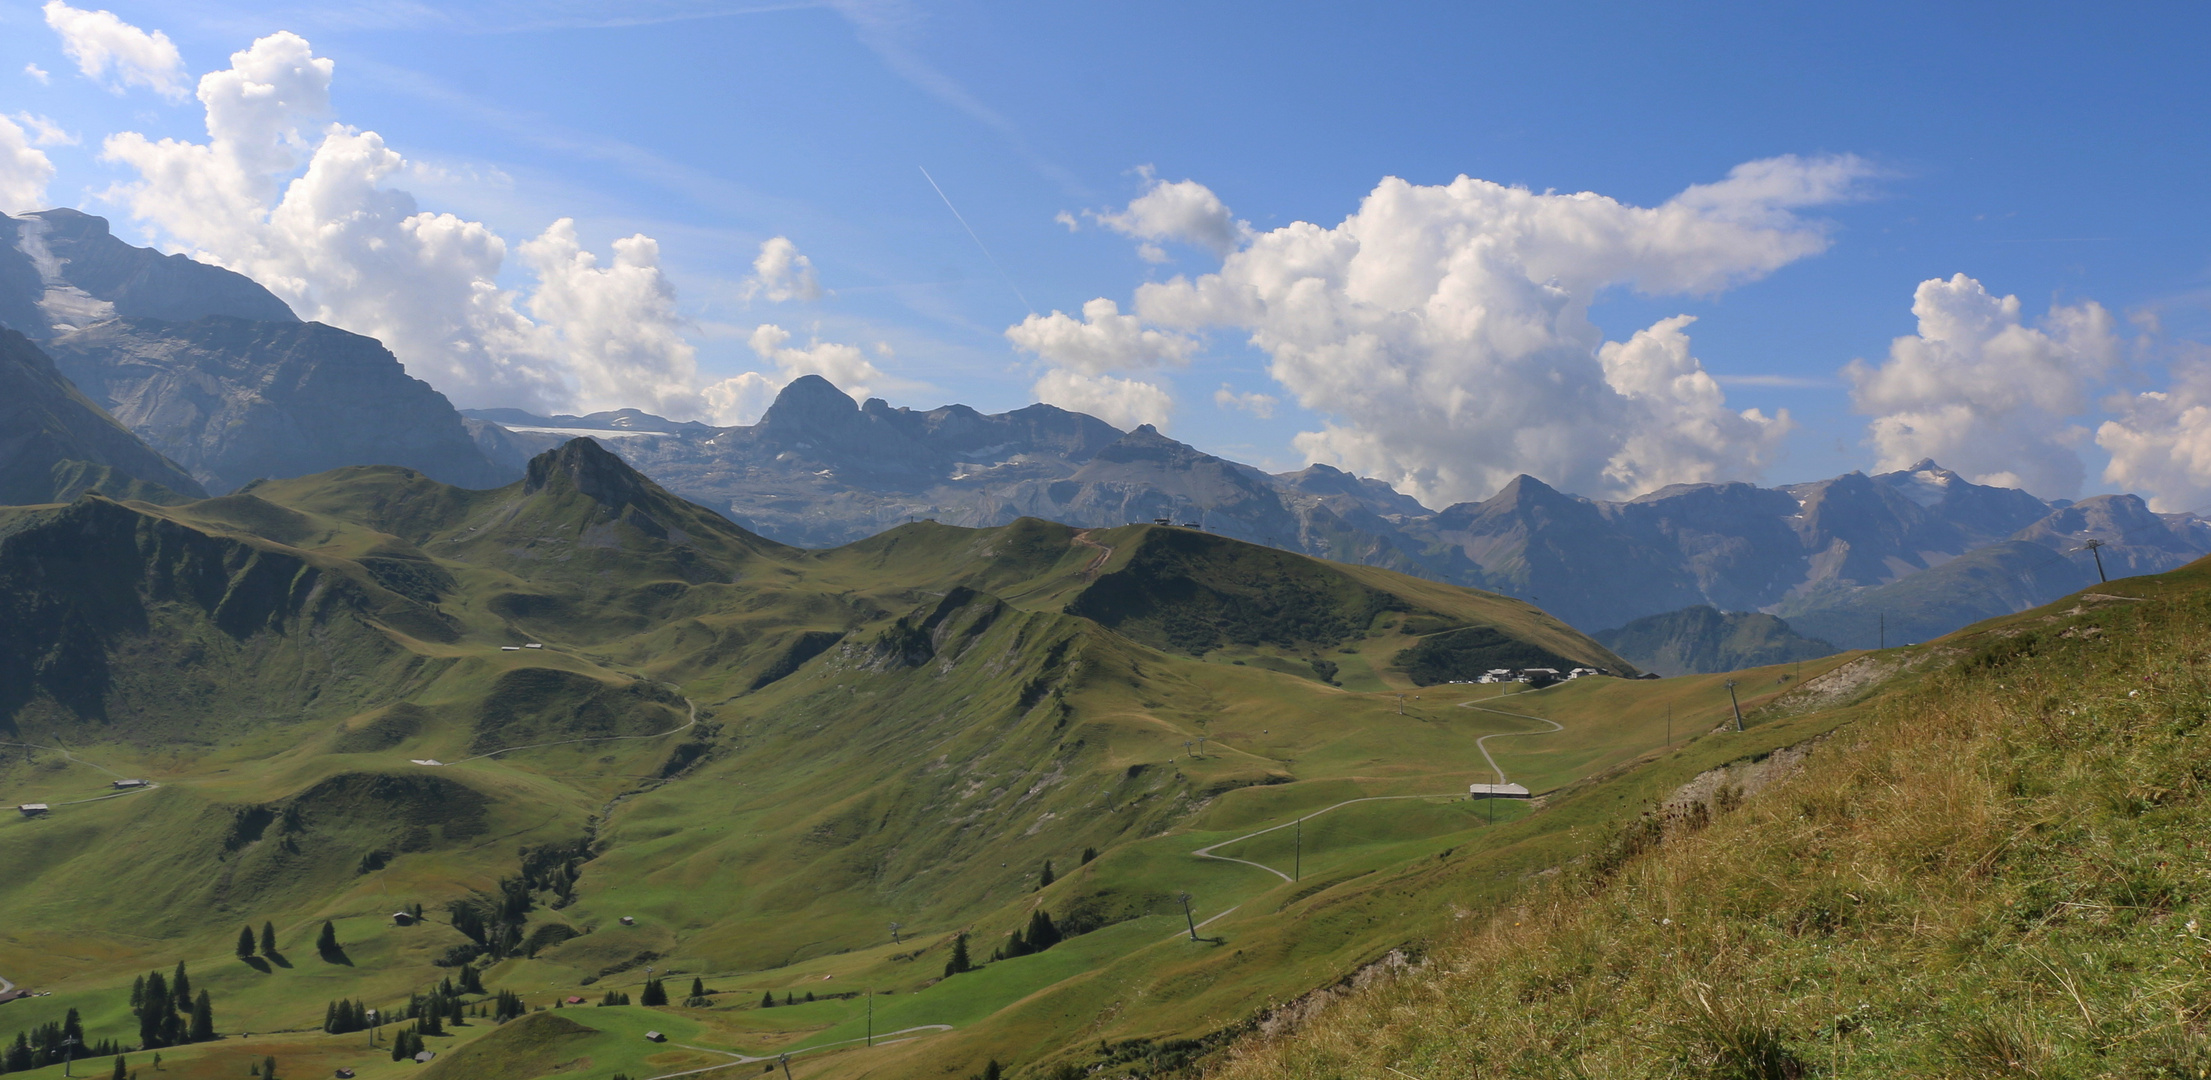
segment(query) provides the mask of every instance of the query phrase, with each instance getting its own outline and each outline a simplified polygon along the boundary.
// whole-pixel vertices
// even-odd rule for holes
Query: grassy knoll
[[[1818,745],[1797,770],[1732,807],[1636,823],[1607,850],[1488,920],[1451,937],[1421,970],[1349,998],[1293,1033],[1238,1045],[1216,1075],[1290,1077],[1490,1075],[1883,1076],[2203,1076],[2211,1061],[2202,1025],[2211,978],[2202,839],[2206,823],[2204,724],[2211,697],[2200,645],[2211,633],[2211,593],[2201,564],[2166,576],[2131,579],[1873,662],[1920,664],[1918,674],[1892,683],[1843,737]]]

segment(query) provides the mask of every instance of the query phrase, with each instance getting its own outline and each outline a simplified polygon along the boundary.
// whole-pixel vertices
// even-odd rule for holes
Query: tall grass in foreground
[[[1877,702],[1867,719],[1839,730],[1791,776],[1730,809],[1644,822],[1550,888],[1433,953],[1425,968],[1344,1000],[1296,1032],[1242,1042],[1209,1076],[1454,1080],[1483,1077],[2187,1077],[2211,1077],[2211,799],[2211,671],[2211,604],[2194,595],[2133,604],[1989,642],[1943,671]]]

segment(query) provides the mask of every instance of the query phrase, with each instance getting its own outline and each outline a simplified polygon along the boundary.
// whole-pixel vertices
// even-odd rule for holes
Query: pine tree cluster
[[[999,950],[998,959],[1012,958],[1042,952],[1063,941],[1065,936],[1055,925],[1047,912],[1041,908],[1034,911],[1025,930],[1016,930],[1009,937],[1007,944]]]
[[[598,1005],[602,1007],[611,1006],[626,1006],[632,1004],[630,996],[624,992],[609,989]]]
[[[691,1007],[705,1007],[711,1005],[711,1000],[701,978],[695,977],[692,986],[684,1004]]]
[[[640,1004],[647,1007],[658,1006],[666,1006],[668,1002],[668,997],[662,980],[658,978],[649,978],[644,985],[639,997]]]
[[[396,1061],[406,1061],[425,1050],[423,1032],[418,1024],[417,1028],[403,1029],[395,1034],[391,1042],[391,1060]],[[439,1034],[443,1031],[433,1031],[432,1034]]]
[[[519,994],[508,990],[502,990],[497,994],[493,1019],[500,1024],[519,1017],[527,1011],[525,1003]]]
[[[78,1009],[71,1008],[63,1021],[42,1024],[26,1032],[18,1032],[13,1041],[0,1054],[0,1073],[28,1071],[62,1063],[66,1055],[80,1062],[89,1058],[113,1056],[122,1053],[122,1047],[113,1039],[87,1042]],[[64,1043],[72,1039],[76,1040],[71,1052],[65,1054]]]
[[[143,1049],[154,1049],[186,1043],[210,1041],[216,1038],[210,995],[203,989],[194,997],[185,964],[180,961],[170,979],[157,970],[136,980],[131,993],[130,1008],[139,1021],[139,1041]]]
[[[365,1003],[348,1000],[338,1000],[330,1003],[326,1008],[326,1016],[323,1030],[330,1034],[341,1034],[361,1031],[369,1028],[368,1009]]]

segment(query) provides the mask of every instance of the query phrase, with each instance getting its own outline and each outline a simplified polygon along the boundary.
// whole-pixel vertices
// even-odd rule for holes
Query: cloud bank
[[[497,283],[509,252],[506,240],[482,223],[422,210],[410,194],[388,183],[409,166],[378,134],[327,121],[334,64],[288,31],[261,38],[197,84],[209,139],[201,143],[120,133],[105,141],[104,157],[134,169],[139,179],[117,189],[133,217],[191,254],[251,276],[285,299],[300,315],[381,339],[410,369],[462,404],[573,410],[636,406],[680,418],[702,415],[711,407],[698,388],[695,355],[651,237],[618,239],[608,261],[582,249],[573,222],[562,219],[519,249],[537,285],[525,294]]]
[[[1435,506],[1485,497],[1521,472],[1597,497],[1627,497],[1670,483],[1758,477],[1792,426],[1788,416],[1729,410],[1722,391],[1690,351],[1685,316],[1664,320],[1623,342],[1607,343],[1586,312],[1600,291],[1622,285],[1650,294],[1711,295],[1826,249],[1827,228],[1796,211],[1851,198],[1873,168],[1855,157],[1787,157],[1745,163],[1717,183],[1693,186],[1656,208],[1631,206],[1596,194],[1542,194],[1466,177],[1438,187],[1385,178],[1351,215],[1333,227],[1301,222],[1255,235],[1227,254],[1219,272],[1139,287],[1134,308],[1143,322],[1172,331],[1239,329],[1272,358],[1270,373],[1305,406],[1334,419],[1295,441],[1308,458],[1379,477]]]
[[[2102,480],[2119,487],[2150,493],[2150,507],[2163,513],[2211,511],[2211,350],[2199,345],[2173,364],[2168,389],[2120,396],[2107,404],[2116,416],[2098,426],[2094,441],[2111,456]]]
[[[1994,297],[1979,281],[1962,274],[1920,283],[1912,303],[1919,333],[1895,339],[1885,362],[1876,367],[1860,359],[1844,369],[1855,409],[1872,417],[1868,430],[1881,470],[1899,469],[1929,457],[1979,483],[2026,489],[2044,497],[2078,496],[2085,470],[2076,448],[2087,440],[2088,430],[2067,421],[2089,407],[2092,388],[2107,378],[2119,362],[2119,343],[2110,313],[2094,302],[2051,308],[2039,328],[2024,325],[2017,296]]]

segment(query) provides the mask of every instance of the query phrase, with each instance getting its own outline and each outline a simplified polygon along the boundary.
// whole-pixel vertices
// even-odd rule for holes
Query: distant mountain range
[[[507,408],[460,413],[372,339],[298,319],[275,295],[239,274],[120,242],[100,217],[56,210],[0,219],[0,320],[45,354],[88,402],[190,475],[187,484],[123,447],[73,473],[46,449],[0,465],[15,490],[63,499],[113,473],[188,495],[357,464],[403,465],[459,487],[492,488],[520,477],[528,458],[577,434],[592,436],[667,488],[779,542],[815,548],[845,544],[919,518],[978,528],[1032,516],[1090,528],[1165,520],[1271,546],[1503,593],[1536,604],[1589,633],[1696,607],[1782,616],[1801,634],[1848,648],[1909,642],[2048,600],[2096,580],[2082,541],[2098,538],[2111,576],[2166,570],[2211,551],[2211,524],[2188,515],[2157,515],[2131,494],[2052,503],[2018,490],[1975,485],[1929,460],[1897,472],[1765,488],[1745,483],[1675,485],[1623,503],[1583,499],[1522,475],[1490,499],[1432,509],[1382,483],[1320,465],[1278,475],[1203,452],[1146,426],[1125,432],[1093,417],[1041,404],[996,415],[955,404],[924,411],[853,399],[818,376],[795,379],[756,425],[719,427],[629,411],[546,417]],[[1720,642],[1707,642],[1682,656],[1721,656]]]
[[[1125,433],[1091,417],[1041,405],[994,416],[956,405],[923,412],[852,398],[810,375],[791,383],[756,425],[726,428],[674,422],[633,410],[578,416],[535,416],[510,409],[469,411],[489,454],[522,455],[579,435],[592,435],[669,488],[781,542],[814,547],[846,543],[918,517],[979,528],[1030,515],[1092,528],[1163,519],[1327,558],[1385,567],[1527,599],[1587,632],[1699,606],[1782,615],[1805,634],[1851,648],[1918,640],[1987,617],[2033,606],[2095,581],[2094,563],[2080,543],[2097,537],[2112,575],[2162,572],[2211,551],[2211,524],[2190,515],[2156,515],[2135,495],[2106,495],[2075,503],[2043,501],[2023,491],[1974,484],[1928,460],[1901,471],[1766,488],[1744,483],[1675,485],[1624,503],[1584,499],[1522,475],[1488,500],[1432,510],[1383,483],[1320,465],[1277,475],[1205,453],[1144,426]]]

